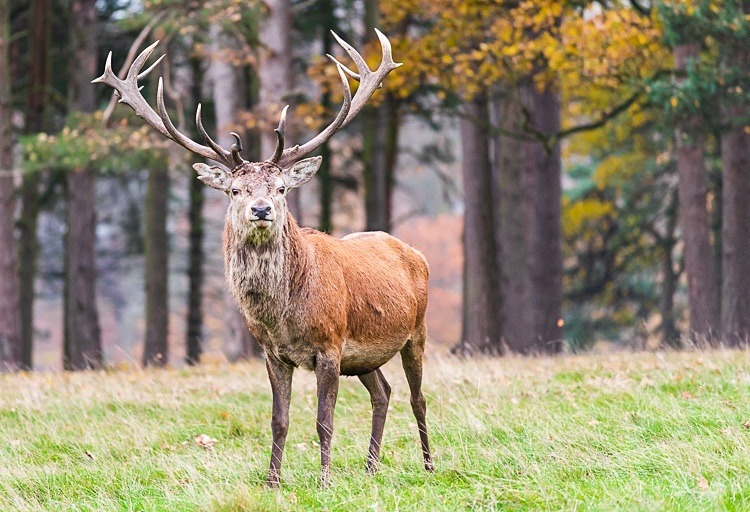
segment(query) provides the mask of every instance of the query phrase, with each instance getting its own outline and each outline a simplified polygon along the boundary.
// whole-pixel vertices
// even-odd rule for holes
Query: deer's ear
[[[290,168],[284,170],[284,180],[285,184],[288,188],[292,188],[300,186],[309,181],[315,174],[319,168],[322,162],[322,157],[318,156],[299,161]]]
[[[231,182],[231,173],[217,166],[211,166],[201,163],[196,163],[192,165],[194,169],[198,174],[198,179],[208,186],[215,189],[225,192],[228,192]]]

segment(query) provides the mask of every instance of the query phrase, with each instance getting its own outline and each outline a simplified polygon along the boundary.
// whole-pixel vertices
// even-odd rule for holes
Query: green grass
[[[371,419],[368,395],[357,379],[343,379],[336,414],[331,489],[320,490],[313,377],[305,372],[296,372],[290,428],[279,493],[265,490],[263,486],[270,450],[270,392],[261,363],[182,370],[0,376],[0,510],[375,510],[379,511],[408,510],[750,510],[750,352],[642,354],[467,361],[433,358],[425,366],[428,420],[437,468],[431,476],[422,469],[415,422],[409,408],[407,387],[397,361],[384,368],[394,390],[383,443],[383,461],[379,474],[371,478],[363,472]],[[193,441],[201,433],[218,440],[213,450],[202,448]]]

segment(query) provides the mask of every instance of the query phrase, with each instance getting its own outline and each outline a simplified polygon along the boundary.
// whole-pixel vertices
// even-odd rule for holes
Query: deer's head
[[[255,243],[264,243],[286,223],[286,195],[288,191],[309,181],[316,173],[322,162],[322,157],[301,158],[317,149],[358,114],[389,72],[402,64],[393,62],[390,42],[381,32],[375,29],[382,46],[382,60],[377,70],[372,71],[357,50],[333,33],[335,38],[353,60],[359,72],[355,73],[332,56],[327,55],[336,65],[344,92],[342,107],[333,122],[308,142],[285,149],[284,141],[287,107],[282,110],[279,126],[275,131],[278,138],[277,148],[270,158],[262,162],[248,162],[241,157],[242,145],[240,138],[236,133],[232,133],[236,140],[229,150],[222,147],[209,136],[202,123],[200,103],[196,112],[196,125],[207,146],[197,143],[177,130],[169,117],[164,101],[163,82],[160,77],[157,90],[158,115],[141,94],[138,79],[145,77],[161,61],[161,57],[142,73],[141,70],[155,49],[158,41],[149,46],[135,60],[122,80],[113,72],[110,51],[103,75],[91,81],[104,83],[115,89],[119,102],[129,105],[136,113],[161,134],[196,154],[219,163],[220,166],[197,163],[193,165],[199,179],[209,186],[222,191],[231,198],[228,219],[234,230],[244,238]],[[347,76],[361,83],[352,98]]]

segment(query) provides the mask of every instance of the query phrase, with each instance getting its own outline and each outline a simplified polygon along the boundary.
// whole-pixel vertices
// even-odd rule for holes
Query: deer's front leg
[[[330,455],[333,432],[333,418],[339,383],[340,364],[337,357],[319,354],[316,360],[315,372],[317,380],[318,410],[317,423],[317,431],[319,436],[321,453],[321,486],[326,488],[330,479]]]
[[[273,399],[272,422],[272,432],[273,442],[271,456],[270,467],[266,484],[270,488],[278,488],[280,481],[280,470],[289,423],[289,410],[291,395],[293,368],[283,363],[268,353],[266,359],[266,366],[272,390]]]

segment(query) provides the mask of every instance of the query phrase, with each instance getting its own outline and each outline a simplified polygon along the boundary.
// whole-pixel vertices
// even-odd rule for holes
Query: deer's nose
[[[263,205],[261,206],[252,206],[251,209],[253,216],[260,220],[265,220],[271,213],[272,206],[268,205]]]

